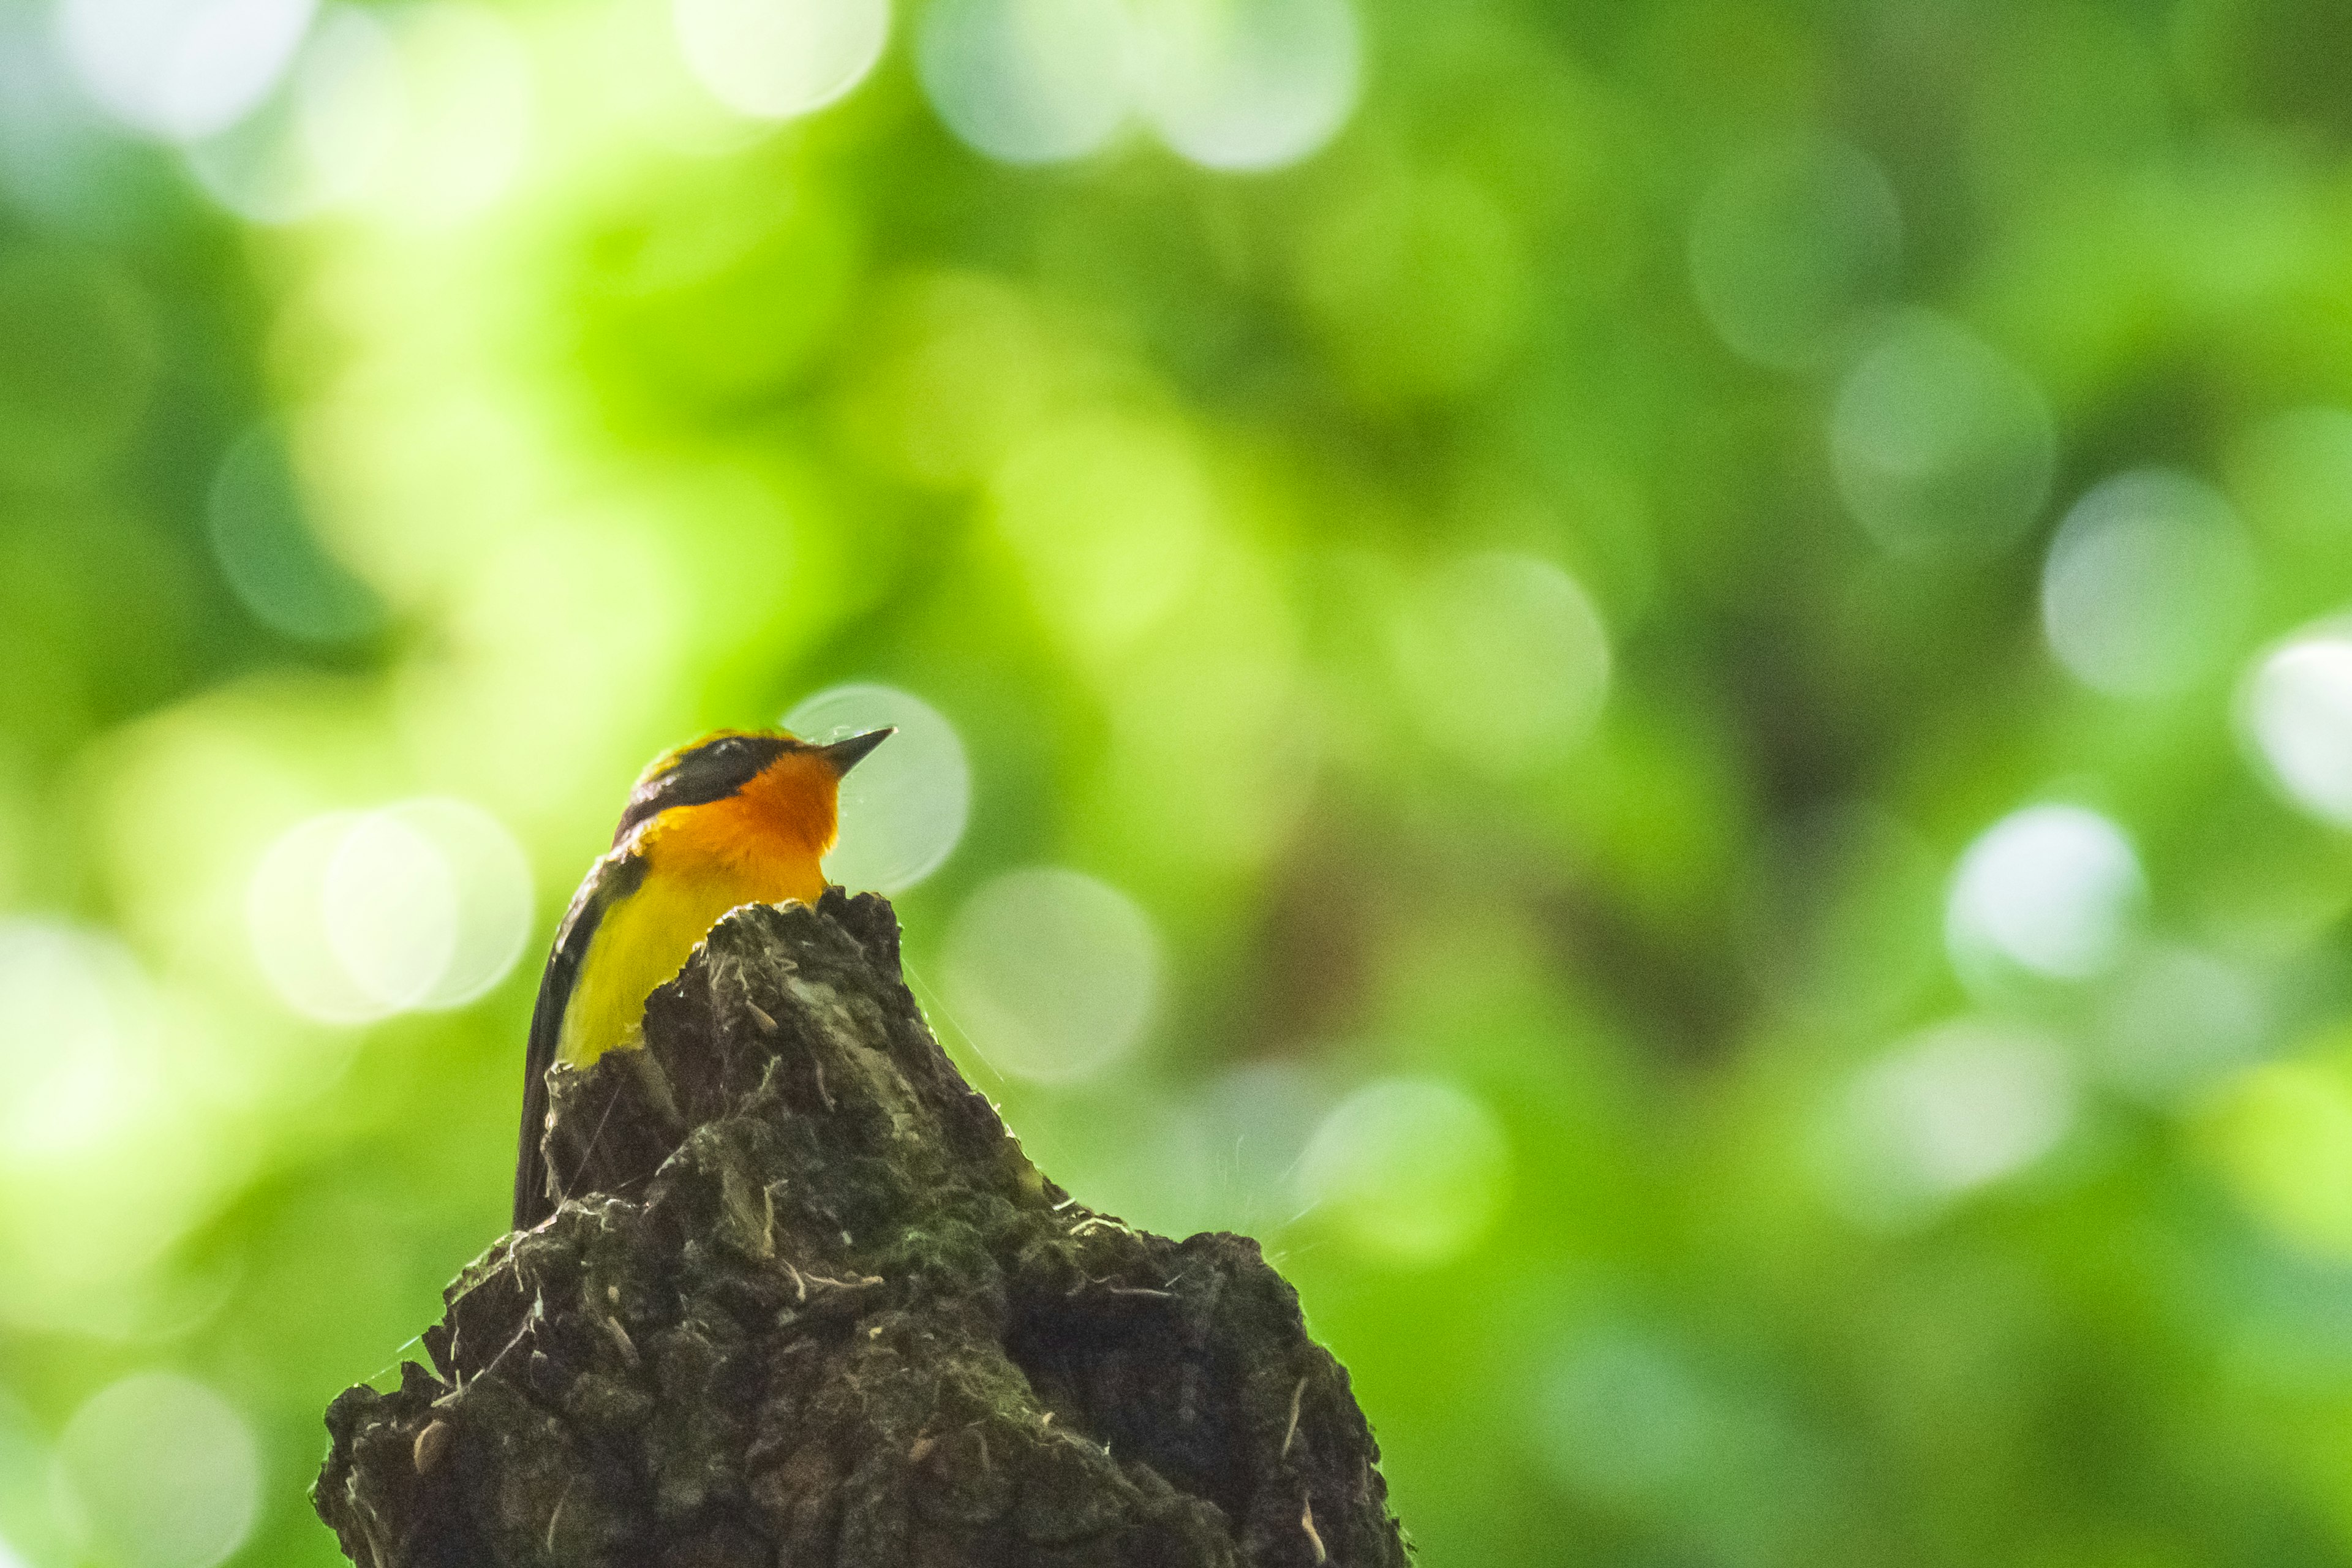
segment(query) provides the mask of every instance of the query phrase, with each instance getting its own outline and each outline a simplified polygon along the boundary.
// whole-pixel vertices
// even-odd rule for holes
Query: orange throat
[[[826,886],[820,861],[834,839],[836,781],[823,758],[786,756],[732,798],[668,810],[644,826],[634,846],[646,865],[640,885],[608,910],[592,940],[560,1029],[557,1057],[579,1066],[635,1041],[647,994],[674,976],[717,921],[740,905],[798,900],[814,905]]]
[[[821,757],[788,753],[727,799],[669,811],[649,825],[639,847],[652,859],[655,874],[671,873],[775,889],[740,901],[772,901],[789,897],[814,902],[825,885],[820,864],[836,837],[837,779]]]

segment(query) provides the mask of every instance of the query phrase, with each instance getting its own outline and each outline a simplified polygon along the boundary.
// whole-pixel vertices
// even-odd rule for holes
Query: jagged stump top
[[[373,1568],[559,1564],[594,1568],[947,1568],[950,1565],[1400,1565],[1405,1558],[1370,1434],[1340,1365],[1306,1335],[1295,1294],[1244,1237],[1207,1233],[1176,1243],[1086,1208],[1042,1176],[939,1047],[899,975],[898,923],[886,900],[832,890],[816,905],[750,906],[730,914],[646,1010],[646,1047],[551,1074],[548,1155],[569,1198],[539,1227],[501,1239],[446,1291],[446,1315],[423,1336],[434,1368],[404,1363],[397,1390],[348,1389],[327,1413],[332,1445],[314,1500],[352,1560]]]

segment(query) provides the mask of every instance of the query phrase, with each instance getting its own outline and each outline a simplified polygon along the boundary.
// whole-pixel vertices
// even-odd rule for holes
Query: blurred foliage
[[[1430,1563],[2321,1564],[2352,1561],[2352,695],[2325,618],[2352,599],[2352,135],[2342,11],[2320,1],[1359,5],[1361,93],[1329,143],[1276,169],[1201,167],[1198,125],[1031,167],[982,157],[931,108],[921,5],[839,103],[771,127],[699,97],[660,14],[621,0],[362,14],[408,51],[409,128],[375,194],[278,223],[220,136],[144,137],[94,107],[68,56],[76,5],[0,13],[0,1068],[30,1088],[0,1120],[0,1563],[188,1563],[332,1561],[304,1500],[333,1393],[390,1368],[454,1271],[500,1232],[537,954],[644,758],[714,723],[765,722],[841,681],[887,682],[946,714],[971,757],[971,827],[940,871],[899,898],[913,975],[951,1046],[1058,1180],[1143,1226],[1258,1234],[1357,1379],[1402,1516]],[[474,802],[520,840],[539,888],[523,959],[478,1001],[347,1025],[293,1011],[254,952],[256,867],[297,823],[428,794]],[[1118,1060],[1019,1077],[974,1050],[956,974],[1014,942],[949,940],[1004,873],[1072,868],[1132,900],[1160,977],[1145,1034]],[[198,1462],[151,1440],[180,1512],[92,1518],[147,1409],[217,1440]],[[234,1491],[247,1431],[260,1504],[247,1538]]]

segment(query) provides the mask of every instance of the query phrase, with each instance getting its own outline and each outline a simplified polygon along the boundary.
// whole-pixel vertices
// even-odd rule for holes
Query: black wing
[[[561,926],[543,973],[530,1032],[513,1205],[513,1228],[526,1230],[547,1217],[554,1207],[542,1147],[547,1104],[546,1073],[555,1061],[563,1016],[586,952],[607,909],[636,889],[646,873],[647,862],[632,846],[618,848],[598,860],[580,887]]]

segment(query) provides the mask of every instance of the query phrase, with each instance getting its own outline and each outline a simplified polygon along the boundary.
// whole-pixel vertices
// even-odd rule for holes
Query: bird
[[[820,864],[835,841],[840,779],[896,731],[883,727],[828,743],[812,743],[782,731],[719,730],[659,755],[644,770],[629,795],[609,850],[590,868],[559,927],[544,969],[530,1031],[513,1206],[514,1229],[530,1229],[550,1216],[557,1204],[542,1152],[549,1068],[557,1061],[583,1068],[609,1050],[643,1047],[642,1021],[648,994],[676,975],[714,923],[739,905],[797,900],[814,906],[828,884]]]

